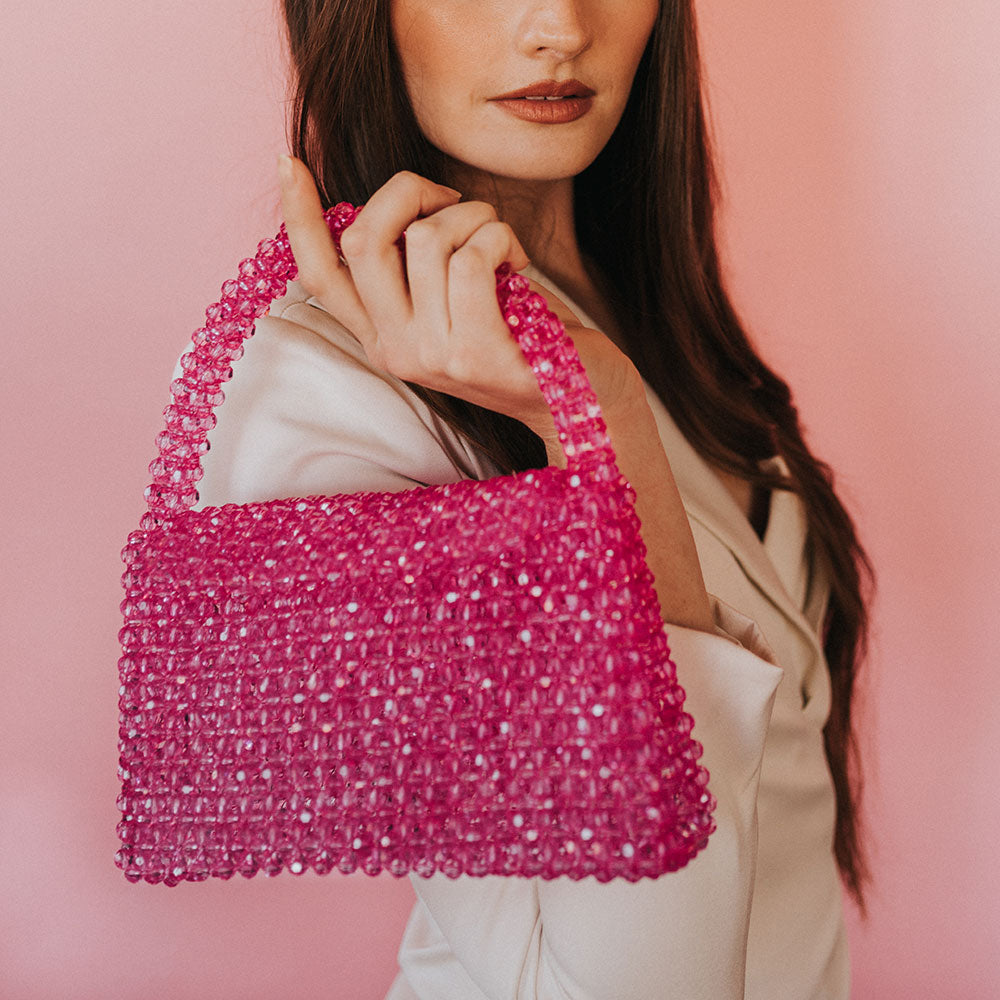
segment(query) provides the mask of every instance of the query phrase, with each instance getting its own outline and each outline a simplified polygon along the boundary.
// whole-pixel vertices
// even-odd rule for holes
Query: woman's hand
[[[398,173],[371,197],[354,223],[344,231],[340,244],[347,266],[338,259],[314,182],[303,162],[286,156],[280,162],[282,209],[302,286],[359,340],[372,363],[398,377],[505,414],[523,422],[551,445],[555,439],[553,421],[535,378],[503,319],[496,297],[494,270],[506,261],[517,271],[529,262],[511,227],[499,221],[493,207],[483,202],[460,202],[460,193],[408,172]],[[625,355],[603,334],[582,327],[578,318],[549,290],[533,284],[561,319],[574,341],[602,407],[615,409],[642,392],[641,379]],[[405,234],[405,261],[395,244]]]
[[[312,177],[302,162],[287,158],[280,169],[284,216],[301,283],[362,345],[373,364],[401,378],[519,419],[543,439],[551,463],[566,465],[550,413],[529,366],[504,321],[496,298],[495,269],[506,261],[516,270],[528,265],[526,254],[510,227],[498,221],[494,208],[482,202],[460,203],[460,194],[408,172],[397,174],[372,196],[354,223],[345,230],[340,243],[347,265],[339,261]],[[579,320],[550,290],[534,285],[563,322],[576,347],[604,413],[620,468],[637,492],[636,508],[665,621],[712,631],[713,621],[690,528],[637,369],[603,333],[581,327]],[[395,244],[406,233],[405,262]]]

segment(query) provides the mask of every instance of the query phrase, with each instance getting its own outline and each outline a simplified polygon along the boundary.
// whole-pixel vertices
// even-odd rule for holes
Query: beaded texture
[[[287,499],[195,510],[200,464],[230,370],[255,322],[298,274],[284,227],[227,281],[181,362],[147,493],[148,511],[125,547],[120,709],[119,865],[128,880],[167,884],[288,871],[493,875],[639,880],[679,869],[707,844],[715,808],[669,650],[634,508],[634,493],[617,468],[600,408],[564,326],[523,278],[504,267],[497,272],[498,302],[552,409],[569,466],[405,491]],[[359,210],[342,203],[325,214],[336,243]]]

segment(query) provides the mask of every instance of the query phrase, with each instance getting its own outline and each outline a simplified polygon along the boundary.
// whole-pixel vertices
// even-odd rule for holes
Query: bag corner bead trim
[[[297,274],[284,228],[223,286],[175,379],[147,494],[149,510],[125,547],[120,706],[121,847],[115,858],[129,880],[166,883],[290,871],[494,875],[638,880],[678,869],[703,848],[711,832],[713,801],[670,656],[629,486],[618,471],[597,401],[563,326],[521,277],[504,268],[497,272],[498,302],[552,409],[569,464],[480,482],[468,480],[403,492],[294,498],[194,510],[201,460],[224,384],[254,322]],[[359,211],[340,204],[326,213],[335,241]]]

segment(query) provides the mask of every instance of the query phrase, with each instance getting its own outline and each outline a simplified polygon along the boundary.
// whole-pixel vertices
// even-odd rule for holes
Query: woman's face
[[[637,67],[658,15],[660,0],[392,0],[392,28],[409,95],[420,127],[433,144],[453,159],[489,174],[527,180],[552,180],[575,176],[591,164],[611,136],[623,113]],[[564,85],[557,100],[537,99],[556,85]],[[539,84],[533,101],[521,92]]]

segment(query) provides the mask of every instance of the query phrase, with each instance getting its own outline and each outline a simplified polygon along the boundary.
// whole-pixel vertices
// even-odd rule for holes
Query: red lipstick
[[[522,120],[545,124],[559,124],[572,122],[584,116],[592,107],[595,91],[575,79],[559,83],[553,80],[538,82],[524,88],[504,94],[492,99],[499,107]]]

